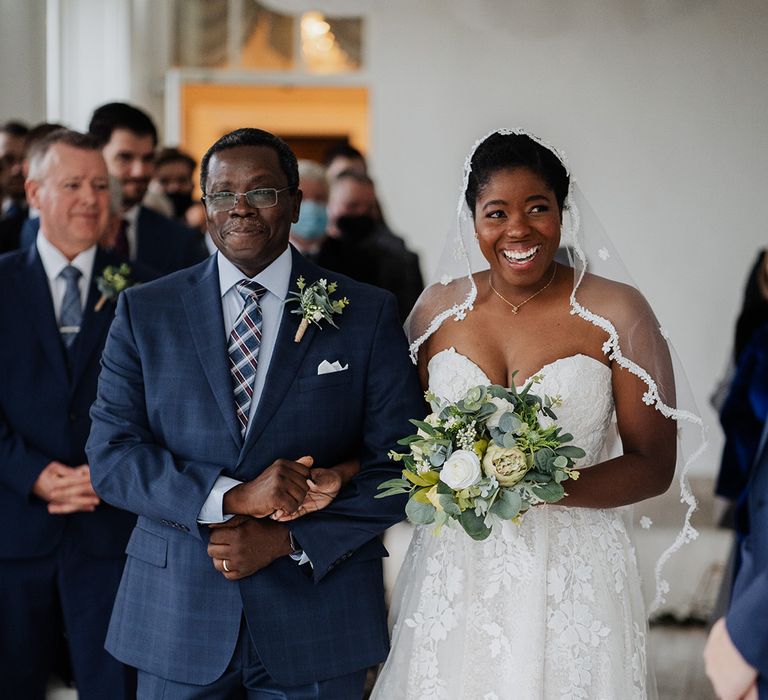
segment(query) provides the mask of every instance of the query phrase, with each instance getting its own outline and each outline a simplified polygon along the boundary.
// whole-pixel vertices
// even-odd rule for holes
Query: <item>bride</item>
[[[676,469],[675,393],[671,358],[661,330],[643,296],[631,286],[586,273],[583,250],[574,235],[580,223],[568,170],[556,151],[525,133],[495,132],[479,143],[468,160],[458,215],[459,231],[450,239],[446,266],[461,266],[424,292],[409,320],[408,331],[424,388],[453,402],[469,388],[478,384],[523,385],[528,377],[541,377],[535,393],[562,397],[557,420],[587,454],[579,463],[580,478],[566,483],[567,496],[561,504],[533,507],[518,526],[507,521],[482,542],[473,541],[460,529],[446,527],[436,535],[429,526],[416,527],[392,599],[392,649],[371,696],[377,700],[470,699],[474,700],[655,698],[655,687],[646,663],[647,623],[626,506],[666,491]],[[617,429],[621,456],[608,456],[610,436]],[[612,252],[604,246],[597,254],[606,261]],[[561,247],[561,228],[568,238]]]

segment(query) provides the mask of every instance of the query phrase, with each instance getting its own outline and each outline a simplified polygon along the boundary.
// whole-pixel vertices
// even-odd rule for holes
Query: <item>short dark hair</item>
[[[40,176],[40,170],[47,154],[53,146],[60,144],[66,145],[76,149],[100,152],[101,146],[91,134],[86,134],[65,128],[61,128],[51,132],[31,145],[28,155],[29,163],[29,177],[34,180]]]
[[[476,201],[483,187],[487,185],[492,175],[500,170],[522,167],[530,170],[542,179],[553,192],[561,212],[568,192],[569,182],[569,174],[560,159],[550,150],[526,134],[509,134],[493,133],[479,145],[472,156],[471,169],[465,194],[466,201],[474,217]]]
[[[364,164],[366,160],[362,152],[350,145],[345,143],[328,148],[324,155],[323,164],[327,167],[337,158],[342,157],[350,159],[362,160]]]
[[[193,172],[197,165],[196,160],[190,155],[180,149],[172,147],[166,147],[159,151],[155,158],[155,166],[158,167],[169,163],[182,162],[189,167]]]
[[[30,128],[25,137],[26,147],[29,150],[34,143],[44,138],[49,134],[60,129],[65,129],[64,125],[57,123],[42,122]]]
[[[94,111],[89,124],[88,132],[94,136],[102,147],[110,141],[113,131],[117,129],[124,129],[130,131],[139,136],[151,136],[154,144],[157,145],[158,141],[157,129],[149,115],[140,109],[126,103],[114,102],[100,106]]]
[[[361,173],[354,170],[348,169],[340,172],[331,184],[331,186],[346,180],[350,180],[360,184],[368,185],[375,189],[375,184],[372,178],[366,174]]]
[[[202,192],[206,193],[206,182],[210,158],[215,154],[226,150],[242,146],[265,146],[273,149],[276,153],[282,170],[286,176],[290,190],[294,193],[298,188],[299,180],[297,158],[285,141],[270,132],[255,128],[240,128],[221,137],[211,146],[202,158],[200,172],[200,184]]]
[[[20,137],[22,138],[26,136],[29,131],[28,126],[21,122],[16,120],[10,120],[0,125],[0,133],[5,133],[11,136]]]

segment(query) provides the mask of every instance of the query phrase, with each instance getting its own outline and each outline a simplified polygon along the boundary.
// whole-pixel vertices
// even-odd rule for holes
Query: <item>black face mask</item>
[[[175,218],[184,218],[185,213],[193,203],[193,199],[191,193],[177,192],[167,193],[165,194],[171,202],[173,206]]]
[[[367,216],[343,216],[338,218],[336,224],[341,234],[341,239],[352,242],[359,241],[371,235],[374,231],[376,227],[376,221],[373,217]]]

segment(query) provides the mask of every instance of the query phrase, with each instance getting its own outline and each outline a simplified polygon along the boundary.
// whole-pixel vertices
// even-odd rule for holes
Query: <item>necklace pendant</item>
[[[515,306],[510,304],[511,309],[513,314],[516,315],[518,314],[520,306]]]

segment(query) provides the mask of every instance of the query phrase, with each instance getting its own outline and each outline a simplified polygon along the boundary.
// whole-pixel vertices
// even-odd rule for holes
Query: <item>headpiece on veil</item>
[[[669,586],[663,575],[663,567],[672,555],[699,535],[690,522],[697,505],[688,481],[688,471],[707,445],[704,425],[697,413],[685,374],[664,330],[660,326],[644,297],[631,279],[602,226],[572,177],[566,157],[552,146],[524,130],[503,129],[493,131],[475,143],[466,159],[454,226],[449,233],[433,282],[422,294],[406,322],[412,358],[416,363],[420,347],[447,320],[462,321],[473,308],[477,295],[476,273],[490,268],[475,238],[474,218],[465,198],[476,149],[490,137],[514,135],[526,137],[555,155],[570,176],[568,190],[562,209],[561,246],[558,259],[573,268],[573,286],[570,296],[570,313],[603,330],[607,334],[602,350],[609,360],[639,378],[645,385],[642,401],[677,423],[678,445],[676,477],[685,511],[682,515],[683,524],[676,537],[657,560],[655,568],[655,596],[650,608],[652,612],[664,603]],[[620,439],[613,445],[617,452],[605,458],[621,454]],[[644,528],[650,526],[650,518],[642,517],[639,521]]]

